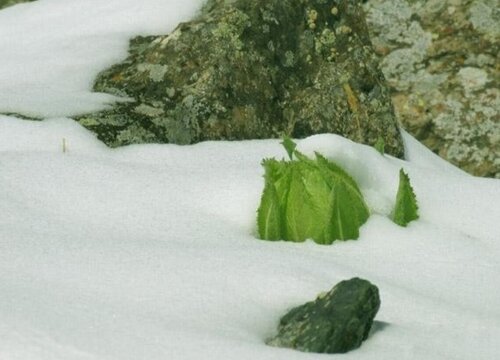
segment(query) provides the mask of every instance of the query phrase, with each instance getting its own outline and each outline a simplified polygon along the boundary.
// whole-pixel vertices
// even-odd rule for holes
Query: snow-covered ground
[[[0,111],[52,117],[42,122],[25,121],[11,116],[0,116],[0,360],[160,360],[203,360],[408,359],[497,359],[500,348],[500,180],[474,178],[440,160],[405,133],[407,162],[380,155],[373,149],[333,135],[320,135],[300,141],[298,149],[309,154],[316,150],[341,164],[357,179],[373,212],[358,241],[336,242],[331,247],[307,243],[269,242],[256,239],[255,217],[263,185],[261,158],[286,155],[278,140],[234,142],[208,142],[191,146],[143,145],[110,150],[67,116],[105,106],[110,97],[90,92],[93,77],[106,66],[126,55],[128,36],[171,30],[176,23],[192,16],[201,1],[137,0],[41,0],[0,11]],[[304,303],[340,281],[357,275],[378,284],[383,302],[371,335],[361,348],[346,355],[316,355],[269,347],[263,341],[274,333],[279,319],[289,308]],[[394,202],[400,166],[408,172],[419,201],[421,219],[402,229],[386,218]],[[63,138],[68,149],[62,152]]]

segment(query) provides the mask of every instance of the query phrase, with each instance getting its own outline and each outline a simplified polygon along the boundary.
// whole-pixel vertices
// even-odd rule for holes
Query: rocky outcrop
[[[366,280],[356,278],[338,283],[330,292],[320,296],[314,301],[290,310],[281,320],[278,329],[278,335],[267,341],[268,345],[291,348],[306,352],[325,353],[344,353],[359,347],[363,341],[367,339],[376,314],[380,306],[379,289]]]
[[[390,86],[397,115],[405,128],[436,153],[458,166],[475,175],[500,178],[500,92],[499,88],[500,74],[500,9],[498,0],[368,0],[365,5],[371,38],[377,53],[383,57],[381,65]]]
[[[298,138],[317,133],[330,132],[340,134],[356,141],[373,145],[379,138],[383,138],[388,153],[399,157],[403,156],[403,149],[390,98],[390,94],[379,66],[379,61],[371,46],[362,9],[356,1],[340,0],[209,0],[197,19],[179,25],[170,35],[141,37],[131,40],[130,56],[123,62],[101,73],[95,84],[95,90],[130,98],[132,101],[116,104],[111,110],[79,117],[78,122],[97,133],[99,138],[111,146],[150,142],[188,144],[206,140],[222,139],[227,140],[275,138],[287,135]]]

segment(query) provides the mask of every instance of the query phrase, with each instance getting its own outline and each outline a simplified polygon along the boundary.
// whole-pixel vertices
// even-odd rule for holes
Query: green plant
[[[397,224],[404,227],[410,222],[419,218],[418,211],[418,206],[415,194],[410,182],[408,175],[400,168],[399,179],[399,185],[396,200],[395,208],[393,214],[393,221]]]
[[[380,136],[377,140],[377,141],[374,146],[375,149],[382,155],[386,154],[385,153],[385,142],[383,138],[381,137]]]
[[[262,164],[265,169],[265,186],[262,196],[257,218],[259,235],[264,240],[274,240],[303,241],[307,239],[312,239],[319,244],[330,244],[336,240],[358,239],[360,226],[365,223],[369,216],[369,211],[357,184],[342,168],[316,152],[314,159],[310,159],[296,150],[296,144],[290,139],[286,138],[282,143],[289,155],[290,161],[270,159],[265,159]]]

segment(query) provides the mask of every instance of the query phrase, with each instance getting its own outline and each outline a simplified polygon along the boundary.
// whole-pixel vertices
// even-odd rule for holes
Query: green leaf
[[[359,194],[360,198],[362,196],[361,192],[355,180],[343,169],[338,165],[322,156],[321,154],[315,153],[316,157],[316,161],[321,172],[325,175],[325,179],[329,181],[332,188],[338,180],[346,183],[350,188],[353,191]]]
[[[380,136],[377,140],[377,141],[374,146],[375,149],[382,155],[386,154],[385,153],[385,142],[383,138],[381,137]]]
[[[293,241],[303,241],[307,239],[310,227],[311,217],[311,208],[307,203],[307,196],[301,176],[301,172],[299,168],[301,164],[293,161],[290,165],[292,169],[288,195],[285,211],[286,235],[285,239]]]
[[[282,161],[278,162],[276,161],[275,169],[272,180],[274,183],[275,188],[277,193],[280,212],[281,217],[282,221],[281,226],[281,231],[282,237],[286,236],[286,226],[284,218],[286,217],[285,211],[288,201],[288,199],[292,177],[292,168],[288,162]]]
[[[418,211],[418,206],[415,194],[410,182],[408,175],[401,168],[399,175],[399,185],[396,200],[395,208],[393,214],[393,221],[397,224],[404,227],[410,222],[419,218]]]
[[[279,206],[279,201],[276,189],[273,183],[270,182],[266,184],[258,211],[258,224],[259,234],[262,239],[269,240],[278,240],[282,238],[282,234],[281,230],[282,226],[281,210]]]
[[[265,170],[265,187],[261,198],[261,202],[257,213],[259,236],[265,240],[277,240],[282,239],[285,235],[285,230],[283,217],[284,213],[283,209],[286,203],[290,179],[290,170],[286,163],[282,161],[281,162],[274,159],[265,159],[262,163]]]
[[[369,212],[364,202],[359,198],[358,194],[352,192],[349,187],[345,182],[339,181],[332,189],[330,196],[330,214],[328,230],[328,238],[333,240],[340,239],[338,240],[357,239],[359,236],[359,228],[365,223],[369,216]]]
[[[297,145],[296,144],[292,139],[287,136],[286,136],[282,139],[284,140],[280,143],[283,145],[287,152],[290,160],[294,159],[293,158],[293,155]]]
[[[304,190],[306,195],[305,203],[311,208],[311,228],[308,232],[311,238],[316,242],[322,244],[328,243],[327,235],[325,225],[329,220],[330,201],[328,195],[331,191],[331,187],[320,172],[315,169],[304,172],[303,177]]]

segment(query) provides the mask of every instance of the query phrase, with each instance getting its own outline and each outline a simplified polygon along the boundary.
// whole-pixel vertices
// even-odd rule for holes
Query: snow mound
[[[266,242],[256,239],[255,217],[263,185],[261,161],[264,157],[286,157],[278,140],[235,142],[209,142],[191,146],[163,145],[139,145],[118,149],[106,149],[92,134],[69,119],[29,122],[9,117],[0,117],[0,335],[0,358],[5,359],[200,359],[313,359],[319,356],[266,347],[263,340],[272,334],[281,315],[289,308],[307,301],[343,279],[358,276],[369,279],[379,286],[383,302],[372,335],[362,348],[345,356],[352,359],[451,358],[492,359],[497,351],[496,340],[500,334],[500,300],[491,288],[498,282],[500,249],[499,232],[494,221],[499,218],[500,181],[476,178],[437,167],[438,157],[425,164],[426,150],[416,142],[408,141],[413,156],[422,161],[400,161],[335,135],[318,135],[299,142],[299,149],[308,155],[317,150],[343,166],[356,178],[375,213],[361,229],[361,239],[322,246],[311,243]],[[402,229],[385,217],[394,200],[400,166],[409,173],[421,207],[421,219]],[[62,152],[61,139],[66,138],[67,150]]]
[[[111,103],[121,99],[107,94],[90,92],[93,82],[99,72],[126,58],[129,40],[133,36],[141,35],[166,34],[173,30],[178,23],[190,19],[196,12],[204,1],[200,0],[149,0],[140,2],[133,0],[40,0],[27,4],[20,4],[0,11],[0,47],[2,51],[0,71],[0,113],[17,113],[34,117],[49,117],[72,116],[104,109]]]

